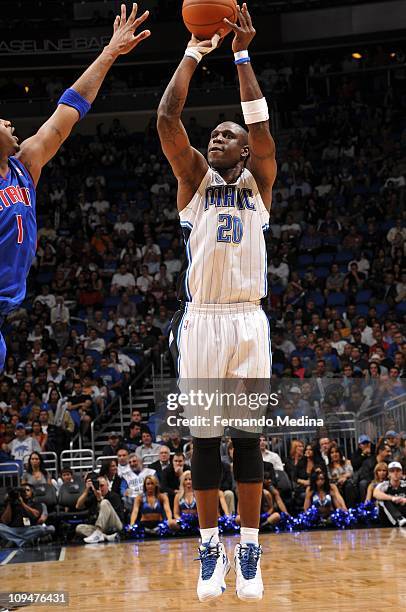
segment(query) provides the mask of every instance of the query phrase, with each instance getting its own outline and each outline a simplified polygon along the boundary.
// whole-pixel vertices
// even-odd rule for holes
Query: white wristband
[[[241,104],[244,118],[246,125],[261,122],[267,121],[269,119],[269,115],[267,103],[265,97],[261,98],[261,99],[243,102]]]
[[[195,48],[189,48],[191,47],[187,48],[184,55],[193,58],[198,64],[202,59],[203,57],[201,53]]]
[[[234,53],[234,57],[235,61],[237,61],[243,59],[249,58],[248,50],[243,50]]]

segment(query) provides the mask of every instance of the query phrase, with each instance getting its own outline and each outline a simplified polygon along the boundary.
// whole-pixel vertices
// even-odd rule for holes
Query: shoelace
[[[254,544],[247,544],[239,546],[238,556],[241,570],[243,577],[247,580],[254,579],[256,575],[258,562],[262,553],[262,548]]]
[[[220,555],[220,549],[219,544],[211,545],[211,538],[210,541],[203,544],[198,548],[199,557],[195,559],[201,561],[201,571],[203,580],[209,580],[212,576],[214,572],[216,566],[217,560]]]

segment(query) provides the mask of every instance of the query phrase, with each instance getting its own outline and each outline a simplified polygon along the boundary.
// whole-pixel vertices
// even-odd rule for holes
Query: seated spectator
[[[319,439],[319,448],[321,457],[323,460],[326,466],[327,466],[329,461],[328,452],[329,449],[331,444],[330,440],[328,437],[324,437]]]
[[[332,444],[329,449],[328,454],[329,461],[328,466],[328,473],[331,483],[335,484],[343,497],[347,507],[354,507],[358,501],[357,491],[354,485],[353,478],[353,468],[350,461],[345,459],[338,445]]]
[[[171,465],[170,456],[170,449],[167,445],[163,445],[159,447],[159,459],[156,461],[149,464],[149,468],[155,471],[160,482],[162,481],[162,477],[163,471]]]
[[[156,477],[156,472],[152,469],[147,467],[143,467],[143,460],[134,453],[129,454],[129,462],[128,464],[130,469],[123,473],[123,478],[125,482],[124,495],[123,499],[125,507],[127,510],[131,511],[133,506],[134,501],[137,496],[142,494],[144,480],[150,476]]]
[[[384,482],[388,480],[388,474],[389,476],[388,468],[388,464],[383,462],[375,464],[374,473],[374,478],[368,486],[365,502],[372,501],[374,498],[373,493],[377,485]]]
[[[124,292],[121,297],[121,301],[118,305],[117,309],[117,313],[119,317],[127,321],[131,320],[132,321],[136,319],[137,313],[137,309],[136,304],[130,301],[129,294],[126,292]]]
[[[83,537],[85,544],[94,544],[106,541],[118,541],[119,533],[123,528],[123,516],[124,518],[123,505],[120,496],[113,491],[110,491],[107,480],[103,477],[94,478],[86,477],[85,484],[85,489],[76,502],[76,509],[79,510],[85,509],[89,511],[90,524],[80,524],[76,526],[76,534]]]
[[[141,445],[137,447],[135,452],[138,457],[144,460],[145,457],[148,456],[147,459],[149,461],[154,458],[155,461],[155,456],[158,457],[160,446],[159,444],[153,442],[151,433],[148,431],[143,431],[141,435]]]
[[[280,456],[276,453],[268,449],[268,444],[266,436],[260,436],[260,447],[263,461],[270,463],[273,465],[275,471],[283,471],[284,467]]]
[[[121,374],[113,367],[109,366],[108,361],[104,356],[100,361],[99,367],[94,374],[96,378],[101,378],[104,384],[107,388],[110,398],[112,399],[121,391],[123,379]]]
[[[30,484],[32,486],[39,484],[52,484],[52,481],[46,469],[45,470],[44,460],[39,453],[34,451],[28,458],[26,470],[22,477],[22,482]]]
[[[127,475],[132,475],[132,471],[129,460],[130,454],[128,449],[124,446],[120,446],[117,450],[118,468],[118,475],[122,478],[126,478]],[[117,435],[114,431],[113,434]]]
[[[289,456],[285,463],[285,470],[289,477],[292,483],[294,480],[294,478],[297,467],[301,461],[303,464],[303,459],[305,446],[302,440],[292,440],[289,452]]]
[[[160,492],[159,482],[157,478],[153,476],[147,476],[143,483],[143,493],[135,498],[131,515],[130,524],[134,526],[139,516],[139,522],[147,534],[159,534],[158,524],[166,518],[168,522],[168,526],[172,529],[177,529],[177,523],[172,514],[167,495]]]
[[[270,276],[270,281],[273,285],[279,283],[286,287],[288,283],[289,275],[289,266],[278,257],[274,256],[271,262],[268,266],[268,273]]]
[[[147,265],[143,265],[141,268],[141,275],[137,278],[136,285],[140,292],[144,294],[151,290],[153,285],[153,277],[149,275],[149,270]]]
[[[69,411],[72,418],[75,423],[76,428],[79,428],[82,436],[87,437],[90,427],[90,423],[95,417],[95,411],[91,396],[83,394],[82,382],[78,379],[74,381],[74,389],[72,395],[69,396],[66,406]]]
[[[50,316],[52,325],[61,325],[65,328],[69,323],[70,319],[70,315],[69,310],[65,304],[63,296],[56,296],[56,302],[55,306],[51,308]]]
[[[323,468],[316,468],[312,473],[310,477],[310,484],[306,489],[306,494],[304,504],[304,510],[306,511],[312,506],[318,509],[323,520],[328,519],[332,512],[336,509],[340,509],[347,510],[345,503],[336,485],[330,483],[328,476]]]
[[[185,467],[185,459],[183,453],[178,451],[173,456],[171,465],[164,470],[162,475],[161,484],[162,491],[168,494],[171,504],[173,504],[174,496],[179,490],[180,478],[183,472],[186,471]]]
[[[352,454],[351,459],[351,463],[355,472],[358,472],[362,465],[365,460],[371,456],[374,452],[374,448],[371,442],[371,439],[365,434],[361,434],[358,439],[358,447],[356,451]]]
[[[84,348],[87,350],[93,350],[103,354],[106,348],[106,344],[104,339],[100,337],[96,329],[92,327],[89,332],[89,336],[84,342]]]
[[[376,456],[372,455],[364,460],[357,474],[359,491],[360,493],[360,499],[365,499],[368,486],[374,477],[375,464],[384,462],[388,464],[391,460],[391,448],[387,443],[381,442],[376,450]]]
[[[45,521],[47,517],[47,510],[45,505],[34,501],[32,487],[27,483],[23,487],[10,490],[5,500],[5,508],[0,519],[0,536],[4,541],[7,547],[14,544],[21,548],[27,543],[44,537],[54,533],[56,529],[52,526],[46,526]]]
[[[48,434],[43,432],[40,420],[33,420],[31,424],[32,430],[31,437],[37,441],[41,448],[41,452],[45,451],[48,439]]]
[[[111,283],[111,295],[118,295],[120,291],[124,291],[131,295],[133,294],[136,286],[136,283],[134,275],[128,271],[126,264],[121,264],[119,268],[118,272],[114,273]]]
[[[27,463],[31,453],[35,451],[38,453],[42,452],[40,446],[36,440],[30,436],[27,435],[26,427],[22,422],[17,422],[15,429],[15,438],[8,444],[4,444],[2,449],[6,452],[10,453],[12,459],[21,462],[25,465]]]
[[[131,422],[129,426],[129,431],[128,435],[124,439],[125,443],[128,449],[133,453],[139,445],[140,446],[142,442],[141,439],[141,428],[139,424],[135,422]]]
[[[327,292],[340,292],[343,288],[344,284],[345,274],[339,271],[339,265],[334,263],[331,267],[331,271],[329,276],[327,276],[326,281],[326,288]]]
[[[377,485],[373,492],[373,497],[378,500],[381,519],[392,526],[397,526],[402,527],[406,526],[406,480],[402,479],[402,467],[399,462],[393,461],[388,464],[389,479]]]
[[[262,494],[260,514],[261,516],[261,522],[260,527],[271,526],[275,525],[280,521],[281,517],[280,513],[283,512],[288,515],[289,514],[285,505],[277,489],[272,485],[271,476],[269,472],[264,471],[264,480]]]
[[[121,435],[117,432],[113,431],[108,434],[108,442],[103,448],[102,452],[102,456],[113,456],[117,455],[120,449],[126,449],[126,445],[121,438]]]
[[[391,450],[391,461],[400,461],[402,458],[402,453],[400,436],[396,431],[390,430],[386,432],[384,437],[386,442],[389,446]]]
[[[168,442],[168,446],[170,450],[171,453],[178,452],[184,452],[184,448],[187,443],[188,443],[188,440],[181,438],[180,433],[178,429],[171,429],[170,434],[170,441]]]
[[[310,486],[310,477],[313,471],[318,467],[326,467],[317,449],[313,444],[309,443],[305,445],[304,455],[296,464],[291,473],[291,477],[293,488],[293,501],[296,508],[300,510],[303,508],[307,486]]]
[[[102,463],[99,474],[99,476],[103,476],[105,478],[108,485],[109,491],[113,491],[121,497],[123,495],[126,488],[126,485],[123,478],[118,475],[118,461],[115,459],[108,459]]]

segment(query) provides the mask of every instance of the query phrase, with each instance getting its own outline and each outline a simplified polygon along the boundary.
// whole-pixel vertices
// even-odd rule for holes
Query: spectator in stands
[[[106,344],[104,339],[98,335],[99,334],[95,328],[91,328],[89,331],[89,336],[84,342],[84,349],[96,351],[100,353],[104,352],[106,348]]]
[[[30,436],[27,435],[26,427],[22,422],[17,422],[15,429],[15,438],[8,444],[3,444],[3,450],[10,453],[11,459],[22,462],[22,464],[26,464],[32,452],[36,451],[38,453],[42,452],[40,446],[36,440]]]
[[[143,460],[134,453],[129,454],[129,462],[128,464],[130,469],[123,474],[123,478],[125,482],[124,496],[123,499],[125,507],[127,510],[131,511],[133,506],[134,500],[138,495],[142,495],[144,482],[147,477],[151,476],[156,477],[156,472],[152,469],[147,467],[143,467]]]
[[[365,434],[361,434],[358,439],[358,447],[356,451],[352,454],[351,459],[351,463],[355,472],[358,472],[362,465],[364,461],[368,458],[373,454],[374,450],[370,437]]]
[[[65,304],[63,296],[60,295],[56,297],[56,305],[52,308],[50,313],[51,323],[53,326],[57,325],[62,325],[64,330],[68,326],[70,319],[70,315],[69,310]]]
[[[158,460],[153,462],[149,464],[149,467],[155,471],[160,482],[162,482],[162,477],[163,471],[171,465],[170,456],[170,449],[167,445],[163,445],[159,447],[159,456]]]
[[[48,434],[43,432],[40,420],[34,420],[31,425],[32,429],[31,437],[35,439],[40,446],[42,452],[46,451],[47,442],[48,438]]]
[[[83,437],[87,437],[90,429],[90,423],[95,417],[95,411],[91,396],[83,393],[82,383],[79,378],[74,381],[74,387],[72,395],[68,396],[68,401],[66,405],[67,411],[68,409],[77,429],[78,427]]]
[[[402,477],[402,467],[399,462],[393,461],[388,464],[389,479],[377,485],[373,492],[374,498],[378,500],[381,512],[381,517],[392,526],[406,527],[406,481]]]
[[[400,445],[401,439],[400,441],[400,436],[396,431],[390,430],[385,433],[385,441],[389,446],[391,450],[391,457],[392,461],[400,461],[402,457],[402,450]]]
[[[136,283],[134,275],[128,271],[126,264],[121,264],[118,271],[113,275],[111,283],[111,295],[117,295],[123,291],[131,295],[133,294],[136,286]]]
[[[77,535],[81,536],[86,544],[94,544],[106,541],[118,541],[119,533],[123,528],[123,505],[120,496],[113,491],[109,491],[109,486],[107,480],[103,477],[93,478],[87,477],[85,481],[85,489],[76,502],[76,509],[79,510],[85,509],[89,511],[90,520],[91,524],[81,524],[77,525],[76,530]]]
[[[40,484],[52,484],[52,481],[45,467],[44,460],[39,453],[34,451],[30,455],[27,462],[27,467],[22,477],[22,482],[27,483],[33,486]]]
[[[343,497],[347,507],[354,507],[358,501],[357,491],[354,485],[353,478],[353,468],[350,461],[345,458],[338,445],[332,444],[328,451],[328,455],[329,461],[328,466],[328,474],[331,483],[335,484]]]
[[[329,449],[331,444],[330,439],[327,437],[323,437],[325,438],[320,438],[319,443],[320,454],[327,467],[329,461],[328,454]]]
[[[125,437],[124,441],[128,449],[132,452],[134,452],[138,446],[142,443],[141,440],[141,428],[138,422],[131,422],[129,426],[129,434]]]
[[[170,501],[171,505],[173,505],[174,496],[179,490],[180,477],[185,470],[185,459],[183,453],[177,451],[173,456],[171,465],[163,471],[161,483],[162,483],[162,490],[168,494]]]
[[[111,431],[108,436],[108,443],[103,447],[102,454],[104,456],[114,456],[118,455],[119,449],[126,449],[125,445],[121,438],[121,435],[115,431]]]
[[[113,399],[116,395],[120,393],[122,386],[123,381],[122,376],[117,370],[109,365],[107,358],[103,357],[100,361],[99,367],[95,373],[95,377],[103,379],[103,384],[107,387],[110,398]]]
[[[365,499],[366,494],[369,483],[373,480],[375,465],[382,462],[389,463],[391,459],[391,447],[386,443],[382,441],[376,450],[376,456],[372,455],[364,460],[358,472],[358,483],[360,494],[360,499]]]
[[[270,463],[273,465],[275,471],[280,470],[278,471],[283,471],[284,467],[280,456],[276,453],[268,449],[268,444],[266,436],[260,436],[260,447],[263,461]]]
[[[171,453],[180,452],[184,452],[184,448],[188,441],[189,440],[183,439],[182,440],[179,430],[175,428],[176,429],[171,429],[170,434],[170,439],[168,443],[169,448]]]
[[[99,476],[103,476],[106,480],[108,485],[109,491],[113,491],[117,494],[121,496],[123,495],[126,488],[126,486],[123,478],[118,475],[118,461],[115,459],[108,459],[103,462],[100,469]]]
[[[136,455],[143,460],[147,457],[147,461],[150,462],[154,461],[159,454],[160,446],[159,444],[153,442],[151,433],[148,431],[143,431],[141,435],[141,445],[136,448]]]
[[[283,512],[287,515],[290,515],[277,489],[272,484],[271,474],[264,470],[264,479],[262,495],[260,515],[261,515],[261,527],[277,525],[281,518],[281,512]]]
[[[296,464],[291,472],[291,478],[293,489],[293,501],[297,509],[301,510],[303,508],[307,486],[310,486],[310,477],[312,473],[317,467],[321,467],[325,468],[325,464],[320,455],[317,448],[311,442],[305,445],[304,455]]]
[[[377,485],[387,480],[389,475],[388,468],[388,464],[383,462],[375,464],[374,473],[374,478],[368,486],[365,502],[373,500],[373,492]]]

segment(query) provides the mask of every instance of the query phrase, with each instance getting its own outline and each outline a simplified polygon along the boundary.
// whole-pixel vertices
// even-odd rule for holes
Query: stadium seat
[[[34,498],[36,502],[45,504],[49,512],[53,510],[56,507],[57,503],[56,491],[53,485],[45,484],[38,484],[33,486]]]
[[[122,299],[118,296],[108,296],[104,301],[104,305],[106,308],[111,307],[117,307],[121,300]]]
[[[315,265],[322,266],[331,266],[331,265],[334,261],[334,254],[330,253],[321,253],[315,257]]]
[[[314,261],[313,256],[308,254],[298,255],[298,259],[297,261],[298,267],[304,268],[310,265],[313,265]]]
[[[329,274],[329,268],[325,267],[321,267],[319,268],[315,268],[315,270],[314,272],[316,277],[320,279],[322,279],[327,278],[327,277]]]
[[[352,251],[344,250],[342,250],[337,253],[335,257],[335,262],[339,264],[342,263],[347,263],[353,259],[354,255]]]
[[[279,284],[275,284],[270,287],[270,293],[273,295],[280,295],[284,292],[285,288],[283,286]]]
[[[356,304],[367,304],[369,303],[372,296],[372,291],[370,290],[360,290],[362,291],[358,291],[355,297]]]
[[[368,316],[368,312],[369,308],[366,304],[357,304],[356,309],[356,314],[359,316]]]
[[[315,305],[318,307],[324,307],[325,301],[325,299],[323,295],[319,292],[314,291],[314,292],[309,293],[307,297],[307,301],[310,300],[314,301]]]
[[[388,304],[384,303],[380,303],[375,305],[377,316],[379,320],[381,318],[388,312],[389,308]]]
[[[406,302],[404,301],[400,302],[402,303],[397,304],[395,310],[397,314],[402,315],[406,314]]]
[[[345,294],[337,292],[328,295],[327,300],[327,306],[333,306],[331,307],[340,306],[344,306],[346,303],[346,298]]]

